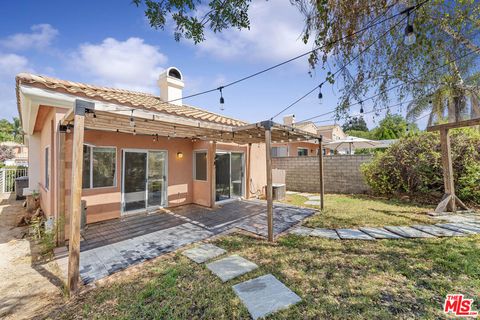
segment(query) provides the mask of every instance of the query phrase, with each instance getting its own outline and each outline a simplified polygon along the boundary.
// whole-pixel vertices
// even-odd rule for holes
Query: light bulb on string
[[[323,97],[323,95],[321,91],[323,83],[322,82],[319,86],[319,88],[318,99],[322,99]]]
[[[414,30],[413,24],[410,23],[410,11],[408,11],[407,14],[407,25],[405,29],[404,42],[404,44],[408,46],[413,45],[416,41],[416,36]]]
[[[220,110],[223,111],[224,111],[225,108],[224,107],[225,100],[224,99],[222,89],[223,91],[223,87],[219,87],[220,95],[220,101],[219,99],[220,105]]]
[[[360,101],[360,113],[363,114],[364,112],[363,105],[363,101]]]
[[[130,127],[135,127],[135,121],[133,115],[134,110],[132,110],[131,112],[130,123],[129,121]]]

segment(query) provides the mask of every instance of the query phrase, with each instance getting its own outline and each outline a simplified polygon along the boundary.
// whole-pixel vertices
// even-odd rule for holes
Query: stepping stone
[[[197,263],[203,263],[209,260],[217,257],[227,252],[223,249],[211,244],[203,244],[191,249],[185,250],[182,254]]]
[[[468,233],[475,234],[479,234],[480,232],[480,227],[478,227],[464,223],[453,223],[451,224],[445,224],[448,226],[450,225],[457,228],[461,229],[462,232],[468,231]]]
[[[310,201],[306,201],[304,204],[308,205],[312,205],[319,206],[321,204],[320,201],[314,201],[308,200]]]
[[[268,274],[263,276],[243,282],[232,287],[234,291],[246,307],[253,319],[259,319],[278,311],[284,309],[301,301],[301,298],[273,276],[274,275]]]
[[[401,239],[404,238],[387,230],[383,228],[365,227],[358,229],[377,239]]]
[[[320,196],[312,196],[308,197],[308,200],[319,201],[320,200]]]
[[[308,197],[306,198],[313,196],[312,194],[308,193],[298,193],[299,196]]]
[[[286,194],[289,195],[294,195],[299,193],[300,192],[290,191],[286,191]]]
[[[469,230],[463,229],[459,227],[454,224],[449,223],[446,223],[442,224],[437,224],[434,226],[438,226],[438,227],[447,229],[468,234],[476,234],[480,233],[480,232],[477,232]]]
[[[464,236],[465,236],[465,233],[460,232],[443,228],[433,225],[414,225],[411,227],[419,230],[433,235],[439,237]]]
[[[305,227],[299,227],[290,231],[290,235],[291,234],[302,236],[308,236],[312,233],[313,229]]]
[[[384,228],[391,232],[392,232],[406,238],[430,238],[435,237],[432,235],[424,232],[407,226],[385,226]]]
[[[374,240],[374,238],[363,232],[359,230],[353,229],[336,229],[336,233],[337,232],[339,237],[343,240]]]
[[[315,228],[310,234],[310,236],[327,238],[332,239],[340,239],[337,234],[336,231],[331,229]]]
[[[240,276],[258,268],[256,264],[237,255],[233,255],[228,257],[227,257],[208,264],[205,266],[210,270],[222,280],[223,283],[234,278]]]

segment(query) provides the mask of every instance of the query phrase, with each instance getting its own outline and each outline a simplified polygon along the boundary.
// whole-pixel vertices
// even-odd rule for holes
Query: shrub
[[[362,166],[362,171],[368,184],[374,193],[385,195],[402,194],[406,193],[415,196],[428,198],[432,197],[439,198],[444,192],[440,142],[438,133],[417,133],[409,136],[402,138],[383,153],[377,154],[373,161]],[[480,133],[475,129],[451,130],[451,139],[452,159],[456,192],[460,199],[480,204]]]

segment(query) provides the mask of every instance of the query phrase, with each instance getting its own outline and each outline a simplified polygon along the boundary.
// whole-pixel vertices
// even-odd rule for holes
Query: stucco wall
[[[360,171],[361,164],[372,160],[372,156],[368,155],[334,155],[324,157],[324,184],[326,193],[365,193],[369,191],[368,187],[365,183],[362,173]],[[273,168],[285,170],[287,190],[306,192],[319,192],[319,170],[318,157],[283,157],[281,158],[273,158]]]

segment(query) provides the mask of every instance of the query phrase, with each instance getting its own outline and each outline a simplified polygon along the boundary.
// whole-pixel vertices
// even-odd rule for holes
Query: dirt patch
[[[2,200],[0,207],[0,273],[2,277],[0,284],[0,319],[30,319],[38,315],[50,306],[63,303],[63,298],[61,286],[55,273],[55,263],[43,263],[39,258],[40,249],[38,245],[28,240],[25,235],[28,230],[24,227],[15,227],[15,223],[24,211],[20,201],[8,200]]]

